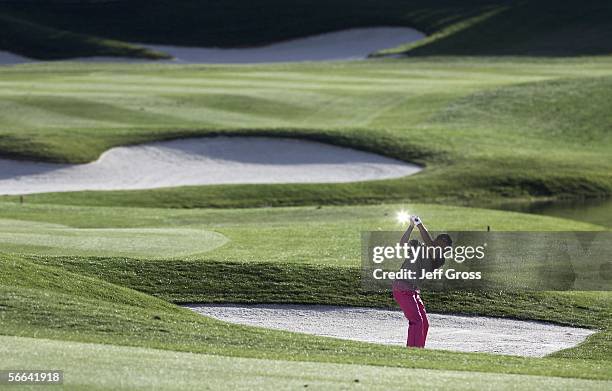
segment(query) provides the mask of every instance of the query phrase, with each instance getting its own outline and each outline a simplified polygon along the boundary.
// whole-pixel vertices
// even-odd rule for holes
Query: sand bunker
[[[244,63],[285,62],[364,59],[373,52],[420,40],[426,36],[422,33],[412,28],[398,27],[373,27],[344,30],[296,39],[259,47],[234,49],[208,48],[194,48],[158,45],[141,45],[172,55],[178,62],[189,63]]]
[[[138,45],[166,53],[174,57],[172,62],[185,63],[250,63],[348,60],[364,59],[370,54],[377,51],[416,41],[426,37],[423,33],[411,28],[401,27],[370,27],[349,29],[290,40],[263,46],[234,49],[227,49],[207,47],[188,47],[135,43]],[[96,62],[146,62],[150,61],[163,62],[168,61],[162,61],[115,57],[89,57],[85,58],[74,58],[75,61]],[[15,64],[36,61],[7,52],[0,51],[0,64]]]
[[[30,62],[34,61],[34,60],[18,55],[5,51],[0,51],[0,65],[4,64],[5,65],[11,65]]]
[[[350,307],[299,305],[217,305],[208,304],[185,306],[201,314],[229,322],[344,339],[392,345],[405,345],[407,323],[402,313],[398,311]],[[594,332],[586,329],[560,326],[547,323],[486,317],[429,314],[430,326],[427,348],[471,352],[481,352],[511,355],[539,357],[577,345]]]
[[[53,164],[0,159],[0,195],[87,190],[144,189],[190,185],[275,183],[323,183],[346,182],[393,178],[414,174],[422,169],[418,166],[370,153],[310,141],[260,137],[216,137],[177,140],[114,148],[107,151],[96,162],[80,165]]]

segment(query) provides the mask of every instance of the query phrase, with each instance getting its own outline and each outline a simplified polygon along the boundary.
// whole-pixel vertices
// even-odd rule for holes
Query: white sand
[[[144,189],[190,185],[233,184],[244,183],[327,183],[360,181],[399,177],[416,173],[422,169],[418,166],[370,153],[310,141],[259,137],[216,137],[177,140],[114,148],[107,151],[96,162],[80,165],[53,164],[0,159],[0,194],[28,194],[32,193],[89,190]]]
[[[423,33],[411,28],[401,27],[370,27],[349,29],[290,40],[263,46],[234,49],[226,49],[210,47],[185,47],[165,45],[134,43],[138,45],[166,53],[175,58],[170,62],[185,63],[252,63],[285,62],[364,59],[370,54],[377,51],[416,41],[426,37]],[[88,57],[86,58],[74,58],[73,61],[96,62],[169,62],[162,61],[115,57]],[[0,64],[13,64],[36,61],[15,54],[0,51]]]
[[[407,322],[402,313],[398,311],[350,307],[304,305],[221,305],[206,304],[185,306],[199,313],[232,323],[298,332],[330,337],[390,345],[405,345],[407,332]],[[522,356],[541,357],[562,349],[570,348],[580,343],[595,331],[579,328],[565,327],[547,323],[487,317],[429,314],[430,328],[426,348],[469,352],[482,352]]]
[[[251,63],[274,62],[318,61],[329,60],[352,60],[365,58],[370,54],[377,51],[416,41],[426,37],[423,33],[411,28],[399,27],[374,27],[370,28],[356,28],[290,40],[260,47],[233,49],[209,48],[195,48],[159,45],[140,45],[169,54],[175,58],[177,62],[186,63]]]
[[[11,65],[23,63],[26,63],[34,61],[34,60],[9,52],[5,51],[0,51],[0,65]]]

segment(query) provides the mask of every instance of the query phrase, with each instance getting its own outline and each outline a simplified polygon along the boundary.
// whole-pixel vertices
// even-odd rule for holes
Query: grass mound
[[[394,303],[388,294],[360,292],[360,239],[356,231],[373,229],[395,230],[394,213],[401,207],[418,213],[435,229],[485,229],[487,223],[497,230],[515,230],[528,225],[531,230],[595,229],[599,227],[559,219],[505,212],[420,204],[347,207],[216,210],[180,210],[3,204],[0,215],[14,228],[11,232],[0,231],[0,242],[14,253],[0,257],[4,271],[0,279],[2,290],[1,317],[5,334],[54,338],[255,357],[265,357],[257,351],[290,355],[290,351],[310,342],[260,331],[255,334],[181,310],[167,303],[206,302],[297,303],[392,307]],[[609,356],[609,336],[610,296],[606,293],[564,292],[480,292],[428,292],[424,296],[430,311],[503,316],[551,321],[604,330],[579,347],[559,354],[564,357],[577,357],[598,360]],[[56,256],[27,242],[13,240],[20,229],[44,229],[45,235],[62,237],[66,226],[74,227],[74,241],[88,240],[88,230],[153,230],[159,226],[177,230],[218,232],[231,240],[225,245],[202,254],[196,248],[191,256],[159,258],[144,251],[131,257],[92,256],[87,248]],[[100,250],[112,254],[121,250],[102,241]],[[282,341],[283,348],[270,348],[271,340]],[[242,333],[238,340],[224,347],[236,333]],[[252,347],[238,355],[240,343]],[[137,238],[142,246],[148,246],[147,238]],[[320,354],[307,349],[307,357]],[[57,233],[49,229],[62,227]]]
[[[101,205],[196,207],[238,207],[313,204],[347,204],[404,201],[474,203],[502,198],[556,198],[603,197],[612,193],[608,107],[611,78],[610,58],[579,60],[450,59],[446,60],[376,61],[352,63],[272,65],[230,67],[98,65],[61,64],[12,67],[0,70],[0,108],[5,114],[0,120],[0,155],[58,162],[84,162],[94,160],[105,150],[114,146],[181,137],[225,135],[258,135],[303,138],[365,150],[424,165],[426,170],[408,178],[362,183],[311,185],[290,184],[189,187],[140,191],[90,192],[29,196],[30,202]]]
[[[243,0],[224,1],[200,0],[184,0],[178,5],[171,0],[81,1],[4,1],[0,7],[2,13],[33,23],[76,34],[106,38],[124,42],[145,42],[189,46],[237,47],[262,44],[325,32],[356,27],[388,25],[414,27],[431,36],[412,46],[400,47],[388,52],[396,53],[407,52],[414,55],[510,55],[557,56],[609,54],[612,50],[612,30],[608,23],[612,10],[608,2],[600,0],[554,2],[550,0],[532,2],[517,0],[480,0],[467,3],[448,0],[398,2],[393,0],[345,0],[317,1],[299,0],[288,3],[278,0],[265,0],[255,3]],[[68,37],[57,37],[57,45],[51,46],[44,35],[14,35],[18,39],[2,46],[23,55],[25,51],[38,58],[62,58],[95,54],[139,56],[153,55],[113,45],[85,45]],[[7,30],[11,35],[19,30],[17,26],[9,24]],[[58,47],[64,48],[62,53],[52,50]]]
[[[115,40],[102,38],[95,36],[78,33],[51,27],[1,13],[0,22],[3,27],[3,33],[0,39],[0,50],[12,52],[27,57],[39,60],[53,60],[77,57],[108,56],[117,56],[150,59],[169,59],[168,55],[132,44]]]
[[[608,354],[607,349],[602,352],[603,356],[589,356],[591,360],[579,361],[562,358],[533,359],[477,354],[467,354],[438,351],[409,351],[404,348],[381,346],[228,324],[201,316],[158,299],[90,277],[67,271],[63,268],[36,264],[14,256],[0,255],[0,263],[4,271],[0,279],[0,321],[4,335],[20,336],[143,347],[240,357],[272,358],[285,360],[368,364],[417,368],[427,368],[527,374],[594,379],[610,379],[609,361],[601,361]]]
[[[606,103],[612,99],[612,77],[594,77],[592,78],[578,78],[519,84],[478,92],[456,100],[438,113],[432,120],[456,129],[471,127],[478,127],[477,133],[486,134],[486,129],[496,122],[504,124],[504,132],[509,136],[535,137],[550,141],[560,138],[568,142],[568,146],[577,149],[597,148],[602,146],[609,147],[611,138],[610,125],[612,121],[612,114],[606,108]]]

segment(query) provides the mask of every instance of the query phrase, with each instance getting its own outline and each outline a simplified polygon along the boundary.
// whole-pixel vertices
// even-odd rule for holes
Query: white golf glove
[[[411,217],[411,221],[416,225],[418,225],[422,223],[420,218],[418,217],[420,216],[414,215],[412,216]]]

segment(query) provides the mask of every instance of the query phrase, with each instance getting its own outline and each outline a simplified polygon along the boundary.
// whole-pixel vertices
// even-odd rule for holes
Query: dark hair
[[[440,234],[436,237],[435,241],[442,240],[446,243],[447,243],[447,246],[452,246],[452,239],[449,234],[443,233],[441,234]]]

